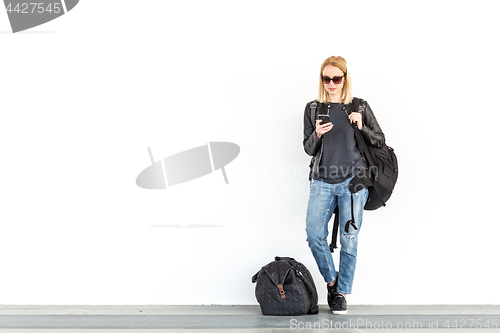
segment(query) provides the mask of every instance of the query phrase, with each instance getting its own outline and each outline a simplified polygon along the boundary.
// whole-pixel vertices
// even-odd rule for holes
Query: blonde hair
[[[353,98],[352,93],[352,82],[349,74],[347,70],[347,64],[345,59],[340,56],[331,56],[324,61],[321,67],[319,78],[319,87],[318,102],[325,103],[329,101],[328,99],[329,95],[327,91],[324,86],[322,79],[323,71],[326,66],[334,66],[340,69],[344,74],[342,94],[340,102],[346,104],[350,104]]]

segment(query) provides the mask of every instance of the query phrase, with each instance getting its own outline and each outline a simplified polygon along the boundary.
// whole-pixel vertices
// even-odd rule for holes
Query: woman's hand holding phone
[[[321,138],[323,134],[324,134],[329,131],[333,128],[333,124],[330,122],[325,122],[321,119],[318,119],[316,122],[316,134],[318,138]]]

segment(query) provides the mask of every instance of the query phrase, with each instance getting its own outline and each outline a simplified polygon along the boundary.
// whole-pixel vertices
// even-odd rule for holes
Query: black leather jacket
[[[311,172],[318,172],[323,150],[323,140],[317,137],[315,130],[315,119],[312,123],[311,114],[311,110],[310,106],[313,101],[306,104],[304,115],[304,135],[303,144],[305,152],[310,156],[312,156],[310,167],[311,167]],[[363,127],[361,131],[366,143],[372,146],[379,148],[385,143],[385,137],[370,107],[366,101],[361,100],[359,111],[362,115],[362,119]],[[316,111],[316,114],[326,114],[327,104],[317,102],[318,104]],[[352,104],[348,104],[343,107],[349,115],[352,112],[351,107]]]

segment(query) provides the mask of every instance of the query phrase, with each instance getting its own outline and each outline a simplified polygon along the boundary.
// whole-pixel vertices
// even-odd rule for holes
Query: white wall
[[[400,162],[400,180],[386,208],[366,213],[360,238],[358,267],[350,304],[423,304],[500,303],[496,272],[498,248],[498,179],[496,175],[499,73],[497,35],[499,28],[494,1],[316,1],[297,3],[286,1],[82,1],[68,15],[26,32],[11,35],[7,15],[0,10],[1,69],[0,136],[2,147],[0,189],[0,296],[2,304],[256,304],[251,276],[276,255],[294,257],[311,269],[323,304],[326,300],[324,284],[305,240],[304,222],[308,193],[308,158],[302,147],[302,120],[305,103],[316,97],[319,65],[329,55],[345,56],[355,85],[354,95],[368,100]],[[229,185],[225,185],[221,171],[165,190],[145,190],[135,185],[135,178],[150,162],[147,147],[151,147],[156,160],[204,144],[208,141],[230,141],[242,147],[239,157],[226,167]],[[192,224],[223,226],[207,228],[185,228]]]

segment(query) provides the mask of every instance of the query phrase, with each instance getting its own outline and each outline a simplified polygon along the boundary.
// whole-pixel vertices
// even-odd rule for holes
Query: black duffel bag
[[[252,282],[256,284],[255,294],[264,315],[275,315],[286,316],[310,314],[316,314],[319,312],[317,291],[312,277],[309,271],[304,265],[292,258],[286,257],[275,257],[274,261],[261,268],[252,278]]]

